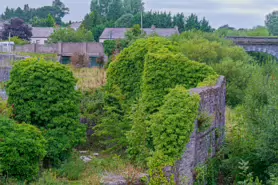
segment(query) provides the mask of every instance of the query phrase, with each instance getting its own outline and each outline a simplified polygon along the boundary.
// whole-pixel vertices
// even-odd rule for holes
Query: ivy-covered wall
[[[199,116],[195,123],[195,129],[191,136],[190,142],[187,144],[187,148],[182,157],[181,160],[177,161],[175,167],[166,169],[166,170],[169,175],[174,173],[176,183],[180,185],[189,185],[193,184],[195,177],[199,174],[196,174],[195,170],[199,165],[203,164],[210,158],[214,156],[219,148],[223,145],[224,139],[225,118],[226,96],[226,81],[224,77],[220,75],[217,85],[209,87],[197,88],[191,89],[190,92],[194,94],[198,93],[201,99],[200,102]]]

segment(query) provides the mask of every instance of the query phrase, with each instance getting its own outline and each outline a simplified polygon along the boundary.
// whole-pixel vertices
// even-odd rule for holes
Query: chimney
[[[109,40],[112,40],[112,29],[109,33]]]

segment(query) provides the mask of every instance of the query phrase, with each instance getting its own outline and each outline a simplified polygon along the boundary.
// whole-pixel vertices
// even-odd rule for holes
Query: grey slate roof
[[[125,33],[132,28],[106,28],[103,32],[101,36],[100,35],[100,39],[124,39],[125,37]],[[144,32],[148,35],[154,34],[154,33],[158,34],[158,35],[163,37],[167,37],[171,36],[175,34],[179,34],[179,31],[175,28],[154,28],[156,29],[148,28],[143,28]]]
[[[32,38],[46,38],[50,37],[50,35],[54,32],[54,28],[50,27],[32,27]]]
[[[70,28],[74,29],[75,30],[79,29],[80,25],[81,27],[82,22],[74,22],[76,23],[72,23],[70,26]]]

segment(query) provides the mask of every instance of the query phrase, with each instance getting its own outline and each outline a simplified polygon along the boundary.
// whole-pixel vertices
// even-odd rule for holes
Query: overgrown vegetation
[[[13,107],[13,114],[12,118],[19,122],[29,123],[41,129],[48,143],[47,148],[47,154],[45,160],[44,158],[45,165],[58,165],[60,160],[64,160],[71,151],[71,149],[81,143],[85,141],[85,128],[79,123],[80,103],[80,95],[74,88],[76,82],[71,71],[61,64],[42,60],[32,59],[28,59],[15,64],[11,73],[11,78],[7,86],[7,92],[9,96],[8,104]]]
[[[38,180],[33,184],[100,184],[102,176],[109,172],[122,175],[127,179],[134,179],[135,174],[149,172],[148,184],[175,184],[175,176],[166,176],[164,170],[166,166],[173,166],[185,151],[196,122],[200,132],[204,132],[213,124],[214,117],[204,110],[199,110],[200,96],[188,93],[190,88],[216,85],[220,75],[226,76],[227,86],[227,112],[226,143],[213,159],[195,169],[195,184],[222,185],[236,184],[251,185],[274,185],[278,183],[277,153],[278,149],[277,142],[277,111],[278,71],[277,64],[260,55],[249,55],[241,48],[219,36],[219,32],[209,33],[190,31],[171,38],[162,38],[154,36],[142,39],[140,33],[128,42],[111,41],[107,42],[106,53],[121,52],[118,56],[112,58],[107,70],[98,68],[84,68],[86,63],[78,64],[80,68],[62,66],[57,63],[47,62],[41,57],[37,59],[28,59],[15,64],[6,89],[9,95],[8,104],[4,101],[0,101],[0,113],[8,118],[0,118],[0,163],[5,165],[0,166],[1,180],[12,184],[13,180],[7,177],[15,178],[14,182]],[[92,161],[86,164],[80,158],[80,154],[71,150],[77,147],[88,150],[105,151],[113,156],[92,157]],[[24,165],[8,166],[15,157],[15,162],[24,160],[26,165],[31,165],[25,169]],[[9,147],[15,147],[22,155],[9,151]],[[86,133],[83,125],[86,125],[88,142],[84,143]],[[4,154],[8,154],[13,158],[4,158]],[[25,146],[32,140],[29,149]],[[44,169],[40,168],[44,161]],[[39,174],[39,168],[44,172]],[[6,129],[15,131],[10,133]]]

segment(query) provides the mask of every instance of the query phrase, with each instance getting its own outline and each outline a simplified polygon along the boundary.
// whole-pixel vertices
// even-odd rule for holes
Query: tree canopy
[[[67,42],[89,42],[94,41],[94,39],[93,35],[91,31],[87,31],[87,30],[81,27],[81,28],[76,31],[74,29],[70,28],[63,28],[56,30],[55,31],[50,37],[49,40],[50,43]]]
[[[56,23],[60,25],[62,24],[62,19],[65,15],[69,14],[69,8],[66,7],[64,3],[59,0],[54,0],[51,6],[45,6],[37,8],[30,8],[28,4],[25,4],[23,10],[21,7],[15,8],[17,9],[6,7],[5,11],[1,16],[2,19],[7,20],[14,18],[19,18],[23,19],[26,23],[33,23],[35,17],[38,19],[47,19],[49,14],[51,14],[55,20]]]
[[[6,40],[10,37],[17,37],[24,40],[30,40],[30,39],[32,36],[32,28],[25,24],[23,20],[18,18],[13,18],[15,19],[11,19],[10,23],[4,25],[4,30],[2,34],[3,35],[3,39]]]
[[[273,12],[267,15],[266,17],[265,24],[271,34],[275,36],[278,36],[278,11],[273,11]]]

